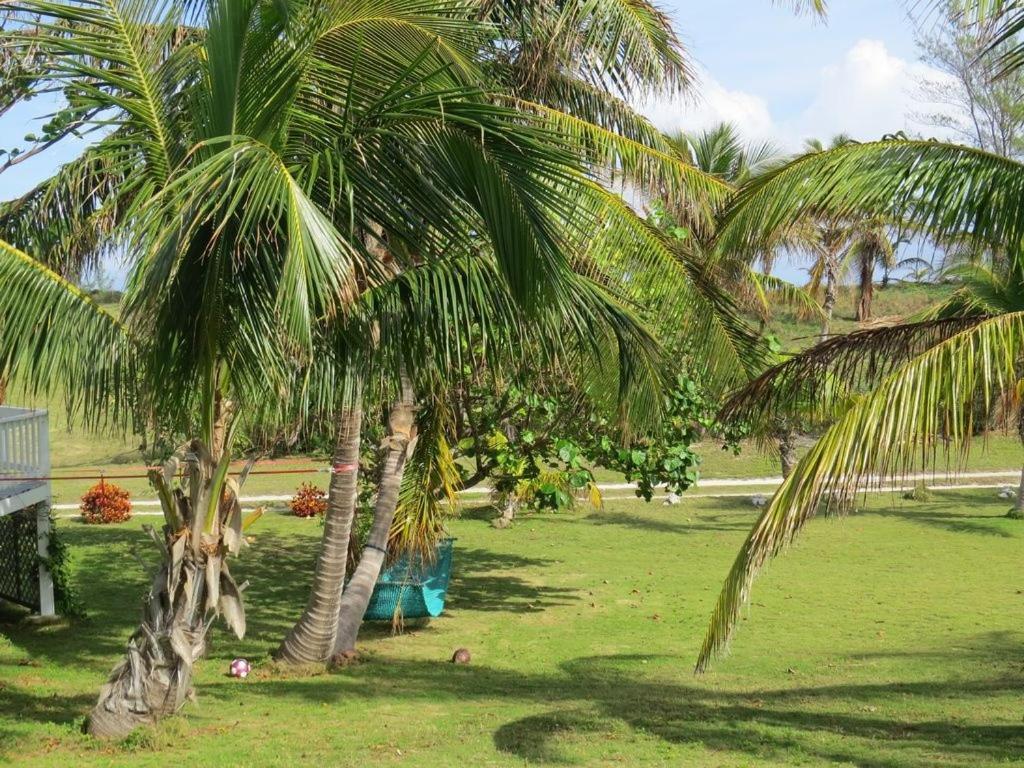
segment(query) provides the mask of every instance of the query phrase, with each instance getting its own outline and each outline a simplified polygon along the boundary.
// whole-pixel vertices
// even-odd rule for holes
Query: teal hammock
[[[434,560],[425,562],[421,556],[402,556],[380,574],[364,616],[364,620],[375,621],[392,621],[398,616],[404,619],[436,617],[443,613],[451,571],[454,539],[448,538],[439,542]]]

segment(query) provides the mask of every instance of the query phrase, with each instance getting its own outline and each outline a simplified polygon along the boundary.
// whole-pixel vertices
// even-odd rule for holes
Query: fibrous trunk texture
[[[1015,501],[1014,506],[1008,515],[1011,519],[1019,519],[1024,520],[1024,468],[1022,469],[1021,479]],[[1022,445],[1024,445],[1024,403],[1018,407],[1018,432]]]
[[[151,529],[150,533],[161,549],[162,560],[145,601],[142,621],[129,640],[126,655],[111,673],[86,724],[91,735],[107,739],[124,737],[141,724],[152,723],[177,711],[191,695],[193,664],[205,653],[207,633],[215,615],[221,614],[240,639],[245,633],[245,619],[241,591],[228,570],[226,559],[229,554],[237,554],[243,542],[243,522],[235,482],[227,478],[228,455],[225,450],[217,461],[200,441],[194,441],[164,464],[163,471],[151,471],[150,480],[158,492],[165,519],[162,535]],[[171,488],[181,468],[186,479],[180,486]]]
[[[858,322],[865,322],[871,319],[874,287],[874,259],[862,261],[861,270],[859,295],[859,299],[857,311],[857,318]]]
[[[783,478],[788,478],[793,469],[797,465],[796,436],[793,430],[789,428],[782,428],[777,434],[778,445],[780,457],[781,469]]]
[[[347,568],[349,544],[358,497],[358,476],[362,412],[358,396],[354,405],[343,407],[340,413],[323,535],[309,601],[302,616],[284,640],[276,655],[283,662],[299,664],[326,661],[333,650],[337,627],[340,602]]]
[[[358,564],[342,594],[337,617],[337,631],[332,655],[354,651],[359,629],[381,569],[386,557],[390,530],[398,504],[401,485],[407,460],[414,448],[415,438],[415,404],[411,383],[403,375],[400,398],[392,405],[389,417],[389,434],[384,443],[386,451],[383,463],[383,470],[374,509],[373,522]]]
[[[822,311],[823,317],[819,340],[823,341],[827,340],[830,335],[831,329],[831,323],[837,298],[836,274],[836,270],[830,261],[825,270],[825,277],[824,298],[822,304]]]
[[[514,522],[518,508],[518,502],[510,494],[502,506],[500,515],[492,520],[493,527],[500,529],[505,529],[510,527]]]

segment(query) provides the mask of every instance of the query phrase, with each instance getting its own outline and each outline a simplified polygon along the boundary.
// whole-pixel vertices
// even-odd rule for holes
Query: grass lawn
[[[149,551],[138,521],[102,529],[61,521],[91,618],[80,624],[37,627],[0,612],[0,762],[35,765],[149,765],[498,766],[565,765],[766,766],[770,765],[965,766],[1024,764],[1024,525],[1001,517],[1007,505],[988,490],[938,493],[932,503],[911,503],[874,495],[867,510],[841,520],[815,520],[794,550],[774,564],[755,587],[753,607],[730,656],[705,677],[693,677],[692,665],[713,598],[755,514],[746,500],[690,500],[675,508],[615,501],[602,510],[526,517],[507,532],[490,528],[485,510],[468,510],[451,527],[458,540],[448,613],[397,638],[378,628],[364,630],[362,663],[334,673],[286,675],[273,669],[267,657],[304,604],[319,525],[275,514],[259,522],[251,547],[232,570],[248,579],[249,636],[240,643],[217,627],[210,658],[198,666],[198,699],[185,714],[116,746],[94,743],[77,730],[132,627],[145,579],[130,550]],[[223,674],[235,655],[254,661],[255,674],[240,682]],[[457,667],[445,661],[459,645],[472,649],[473,664]]]
[[[59,404],[51,408],[51,430],[50,440],[53,471],[56,476],[72,476],[82,479],[58,480],[52,484],[54,503],[77,504],[85,491],[98,480],[101,473],[131,492],[133,499],[156,499],[155,494],[146,480],[143,457],[130,440],[116,436],[92,434],[81,430],[69,430]],[[244,495],[288,495],[303,482],[311,482],[325,489],[330,476],[324,471],[330,463],[325,458],[296,455],[276,460],[262,460],[244,486]],[[779,475],[778,459],[760,452],[752,441],[744,444],[739,455],[721,449],[722,445],[709,441],[695,447],[701,457],[700,476],[705,479],[770,477]],[[1016,470],[1024,461],[1020,440],[1015,436],[998,431],[976,439],[966,465],[967,470]],[[619,474],[598,467],[594,474],[601,483],[622,483],[624,478]],[[309,469],[305,474],[261,474],[263,471]],[[813,444],[813,437],[801,439],[799,450],[801,454]],[[939,457],[936,468],[940,475],[945,474],[944,458]],[[118,478],[117,475],[135,475],[135,478]]]
[[[947,284],[909,283],[894,282],[884,289],[876,285],[872,309],[871,324],[887,324],[912,316],[946,299],[954,291],[954,286]],[[777,336],[789,350],[797,352],[818,341],[821,325],[820,321],[812,318],[803,318],[793,311],[780,307],[766,329]],[[834,335],[852,332],[860,327],[856,319],[856,309],[859,298],[857,289],[851,286],[842,286],[839,291],[830,331]]]

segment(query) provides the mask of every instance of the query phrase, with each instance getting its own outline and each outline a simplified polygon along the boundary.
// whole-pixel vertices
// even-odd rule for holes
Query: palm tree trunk
[[[793,430],[787,426],[783,426],[777,434],[777,438],[780,457],[781,471],[784,479],[789,477],[798,460],[796,451],[795,440],[796,436]]]
[[[823,341],[827,340],[830,335],[831,325],[834,309],[837,300],[836,269],[830,256],[825,267],[825,290],[822,306],[823,320],[818,340]]]
[[[89,735],[103,739],[122,739],[140,725],[154,722],[177,711],[191,692],[193,662],[204,654],[206,627],[202,607],[207,592],[205,564],[185,545],[186,554],[176,566],[165,560],[156,576],[144,604],[144,618],[128,642],[126,658],[113,670],[86,722]],[[174,533],[164,529],[165,546],[171,551],[177,542]],[[173,598],[167,587],[173,579],[180,583]]]
[[[339,419],[323,536],[310,596],[304,613],[283,641],[275,656],[278,660],[293,664],[322,662],[327,660],[333,648],[337,628],[338,612],[347,570],[349,539],[352,530],[358,494],[358,475],[362,413],[361,394],[357,385],[353,404],[342,407]]]
[[[1024,520],[1024,468],[1022,468],[1021,478],[1017,494],[1014,505],[1006,517],[1013,519],[1020,519]],[[1018,407],[1018,434],[1023,446],[1024,444],[1024,403]]]
[[[88,719],[86,728],[91,735],[106,739],[123,738],[141,724],[152,723],[179,710],[192,692],[193,664],[205,654],[207,633],[214,615],[220,612],[239,638],[244,637],[245,621],[241,597],[242,588],[235,583],[225,563],[228,554],[236,554],[241,547],[243,522],[234,482],[226,479],[228,456],[225,452],[218,462],[198,439],[190,444],[187,451],[169,460],[162,471],[150,471],[150,479],[160,497],[165,523],[160,541],[163,557],[144,603],[143,620],[129,640],[125,657],[114,669]],[[183,488],[170,488],[182,462],[186,467],[187,485]],[[231,409],[226,403],[221,413],[225,418]]]
[[[870,320],[873,300],[874,280],[874,258],[862,257],[860,265],[860,275],[859,298],[857,313],[857,318],[858,322],[865,322]]]
[[[341,597],[338,614],[337,631],[332,656],[354,650],[360,626],[386,555],[390,529],[397,508],[402,480],[407,459],[415,444],[414,427],[415,416],[414,395],[410,381],[403,374],[399,399],[393,404],[389,417],[389,435],[385,442],[387,450],[375,505],[373,522],[361,558]]]

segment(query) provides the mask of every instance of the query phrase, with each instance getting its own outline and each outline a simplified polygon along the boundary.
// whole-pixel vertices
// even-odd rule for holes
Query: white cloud
[[[877,139],[884,135],[901,131],[911,133],[923,129],[912,117],[928,105],[922,105],[917,96],[922,78],[941,79],[947,76],[922,63],[907,61],[890,53],[883,41],[863,39],[853,45],[839,62],[822,68],[817,89],[808,107],[793,119],[782,122],[781,127],[788,136],[787,144],[810,137],[827,139],[838,133],[846,133],[859,140]]]
[[[767,102],[761,97],[739,90],[730,90],[703,71],[694,90],[694,95],[672,99],[652,99],[639,106],[641,111],[650,118],[659,129],[669,133],[680,131],[694,132],[722,122],[732,122],[739,128],[742,135],[751,139],[767,140],[776,136],[777,132]]]
[[[880,40],[861,39],[845,52],[840,59],[821,68],[815,89],[807,94],[787,94],[787,102],[808,104],[805,108],[781,115],[761,95],[727,87],[708,74],[703,72],[696,89],[696,96],[689,99],[652,99],[639,107],[662,131],[698,130],[723,121],[734,122],[749,140],[771,140],[788,149],[798,149],[806,138],[830,139],[836,133],[846,133],[859,140],[875,139],[898,131],[935,133],[914,122],[913,115],[929,109],[929,105],[920,103],[917,96],[921,79],[949,79],[945,75],[922,63],[908,61],[892,54]]]

